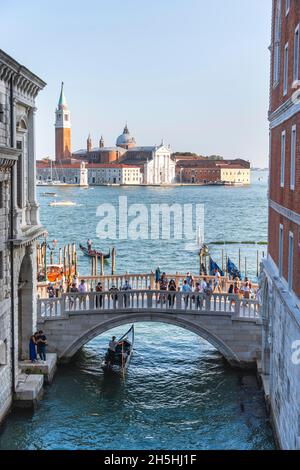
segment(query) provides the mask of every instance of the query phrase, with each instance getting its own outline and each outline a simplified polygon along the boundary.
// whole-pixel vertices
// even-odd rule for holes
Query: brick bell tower
[[[71,127],[70,114],[64,92],[64,84],[62,81],[60,96],[57,108],[55,112],[56,116],[55,127],[55,156],[57,162],[71,158]]]

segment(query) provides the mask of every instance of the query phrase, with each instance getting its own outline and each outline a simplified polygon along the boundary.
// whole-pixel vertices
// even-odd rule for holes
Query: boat
[[[76,206],[77,204],[75,202],[69,201],[53,201],[48,204],[50,206]]]
[[[132,325],[130,329],[118,340],[114,355],[113,362],[109,361],[109,353],[107,352],[103,361],[101,365],[102,369],[106,372],[112,372],[117,373],[124,374],[127,369],[128,368],[133,351],[134,339],[134,325]]]
[[[55,283],[61,281],[63,275],[63,273],[65,277],[71,276],[74,276],[76,273],[76,269],[74,265],[70,269],[65,266],[63,265],[65,264],[49,264],[46,268],[47,276],[47,280],[48,282]],[[44,268],[43,268],[38,271],[37,277],[38,281],[39,282],[45,281],[44,280]]]
[[[106,254],[103,253],[99,251],[95,250],[90,250],[86,247],[81,244],[79,244],[79,247],[82,252],[87,256],[92,257],[96,257],[101,258],[103,254],[104,259],[109,259],[110,257],[110,252]]]
[[[48,196],[57,197],[57,194],[53,192],[44,192],[40,194],[43,196]]]

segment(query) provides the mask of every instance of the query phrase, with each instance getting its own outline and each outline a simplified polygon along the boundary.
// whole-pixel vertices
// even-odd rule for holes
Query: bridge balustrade
[[[66,318],[71,314],[84,314],[102,312],[117,312],[147,310],[152,311],[159,310],[167,313],[176,312],[194,314],[226,313],[237,319],[242,318],[260,319],[259,305],[257,301],[250,299],[241,299],[237,296],[223,293],[216,293],[209,295],[198,293],[186,293],[182,292],[139,289],[141,290],[116,291],[88,292],[84,294],[74,293],[64,293],[60,298],[48,299],[38,299],[38,319],[55,319]]]

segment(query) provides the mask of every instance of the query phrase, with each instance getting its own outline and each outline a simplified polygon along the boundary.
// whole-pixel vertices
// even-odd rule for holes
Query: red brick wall
[[[282,125],[278,126],[271,131],[271,149],[270,172],[270,198],[274,201],[285,207],[298,213],[300,213],[300,113],[299,113],[289,120],[285,121]],[[291,191],[290,186],[291,154],[291,144],[292,126],[297,125],[296,136],[297,136],[296,143],[295,176],[295,189]],[[281,136],[283,131],[286,131],[285,170],[284,187],[280,187],[281,167]]]
[[[270,167],[270,189],[269,191],[270,199],[284,207],[300,214],[300,112],[287,121],[271,130]],[[281,0],[281,7],[282,11],[281,24],[280,65],[280,81],[276,88],[273,87],[274,77],[274,48],[272,48],[271,58],[270,111],[273,112],[289,99],[295,90],[292,86],[293,78],[294,48],[294,33],[297,26],[300,22],[300,0],[291,0],[290,11],[286,17],[286,4],[285,0]],[[279,257],[279,225],[283,224],[283,277],[288,281],[288,263],[289,241],[289,232],[294,233],[294,246],[293,287],[294,292],[300,297],[300,235],[299,226],[270,208],[269,213],[269,253],[278,267]],[[290,190],[291,148],[291,137],[293,124],[297,126],[296,154],[295,171],[295,190]],[[287,42],[289,43],[288,93],[284,97],[283,93],[284,61],[284,49]],[[285,170],[284,187],[280,187],[281,165],[281,137],[284,130],[286,134],[285,161]],[[273,1],[272,43],[274,42],[275,26],[275,10],[276,0]]]
[[[61,160],[67,159],[71,157],[71,129],[69,128],[57,128],[55,131],[55,149],[56,161]]]
[[[280,59],[280,80],[279,85],[273,88],[274,78],[274,47],[272,47],[271,56],[271,98],[270,111],[273,112],[294,93],[295,89],[292,88],[293,76],[294,37],[294,33],[296,28],[300,21],[300,0],[291,0],[290,12],[286,17],[286,0],[281,0],[281,36]],[[289,45],[289,56],[288,79],[288,90],[287,95],[283,96],[284,56],[285,45],[288,41]],[[275,32],[275,10],[276,0],[273,0],[272,41],[272,45],[274,44]],[[299,62],[299,68],[300,66],[300,60]],[[300,72],[299,77],[300,79]]]
[[[193,169],[194,168],[184,168],[176,167],[176,174],[177,180],[183,183],[196,183],[213,182],[217,182],[221,180],[221,170],[218,168],[205,168],[201,169],[197,168]],[[180,178],[180,173],[181,175],[181,181]]]
[[[289,244],[289,232],[294,233],[294,256],[293,279],[293,289],[299,298],[300,296],[300,265],[299,261],[300,257],[300,235],[299,226],[282,216],[272,209],[270,209],[269,214],[269,253],[278,267],[279,261],[279,227],[281,223],[283,226],[283,276],[287,282],[288,280],[288,266]]]

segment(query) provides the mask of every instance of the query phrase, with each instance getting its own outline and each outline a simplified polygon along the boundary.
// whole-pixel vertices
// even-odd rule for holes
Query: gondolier
[[[92,249],[92,243],[91,239],[88,239],[87,242],[87,246],[89,253]]]
[[[115,350],[118,343],[117,344],[116,338],[114,335],[109,343],[108,352],[108,358],[107,356],[108,361],[108,365],[113,364],[115,356]]]
[[[108,350],[103,361],[101,365],[103,370],[109,372],[124,373],[128,367],[132,353],[133,349],[134,337],[134,326],[132,325],[125,335],[124,335],[117,341],[114,335],[109,343]]]

